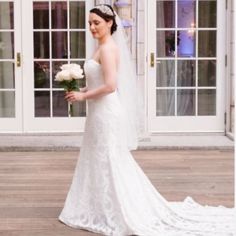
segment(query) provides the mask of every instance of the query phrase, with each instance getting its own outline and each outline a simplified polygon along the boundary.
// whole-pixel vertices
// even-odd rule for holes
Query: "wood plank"
[[[88,236],[99,235],[84,230],[74,229],[63,224],[57,219],[63,206],[72,178],[75,166],[79,156],[78,152],[2,152],[0,155],[0,235],[9,236],[84,236]],[[223,205],[229,207],[233,207],[234,197],[234,158],[233,151],[227,150],[223,151],[217,150],[151,150],[140,150],[131,152],[135,159],[153,184],[164,197],[170,201],[182,201],[185,197],[190,196],[200,203],[214,206]]]

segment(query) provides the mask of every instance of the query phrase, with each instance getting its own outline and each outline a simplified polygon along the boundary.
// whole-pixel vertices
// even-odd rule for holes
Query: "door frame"
[[[21,19],[21,0],[13,0],[9,1],[5,0],[0,0],[0,2],[13,2],[14,6],[14,55],[14,59],[8,60],[13,62],[14,64],[14,71],[15,79],[14,77],[15,84],[15,88],[11,90],[15,92],[15,117],[10,118],[6,117],[4,117],[0,118],[0,122],[1,124],[0,128],[0,132],[5,133],[21,132],[23,123],[22,99],[23,94],[22,89],[23,84],[22,79],[22,66],[17,67],[16,63],[17,53],[18,53],[22,54],[22,50],[21,31],[21,21],[18,20]]]
[[[22,7],[22,50],[24,54],[23,57],[23,76],[24,80],[23,87],[23,112],[24,116],[23,123],[23,133],[43,133],[48,132],[52,133],[69,132],[83,132],[85,123],[86,117],[48,117],[34,117],[34,85],[33,80],[34,76],[33,71],[33,60],[34,54],[33,43],[33,0],[27,1],[23,0]],[[91,54],[94,44],[90,32],[86,29],[86,57]],[[86,25],[88,21],[88,13],[91,6],[91,1],[85,1],[86,5]]]
[[[154,67],[150,67],[151,60],[150,59],[150,55],[152,52],[156,52],[155,43],[156,45],[156,36],[154,35],[155,29],[156,10],[155,5],[155,0],[151,0],[146,3],[147,15],[147,36],[146,40],[147,44],[147,105],[148,114],[147,127],[148,132],[153,133],[225,133],[225,89],[226,85],[225,76],[225,61],[224,61],[226,49],[225,40],[226,31],[225,12],[225,1],[217,1],[217,45],[216,54],[217,65],[216,72],[217,80],[216,85],[217,89],[216,104],[216,109],[217,117],[213,116],[189,116],[191,117],[183,116],[164,116],[156,117],[155,113],[156,101],[155,92],[153,88],[156,88],[156,62]],[[206,122],[206,117],[211,118],[211,122]]]

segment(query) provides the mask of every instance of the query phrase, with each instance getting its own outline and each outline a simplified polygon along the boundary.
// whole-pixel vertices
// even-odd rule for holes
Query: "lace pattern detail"
[[[123,124],[123,111],[116,93],[115,92],[101,98],[88,101],[88,114],[85,126],[85,131],[79,157],[76,166],[71,186],[66,199],[64,207],[58,219],[71,227],[84,229],[104,235],[121,236],[133,235],[146,236],[235,236],[235,209],[226,208],[222,206],[217,207],[203,206],[194,201],[191,197],[187,197],[183,202],[167,202],[155,188],[131,155],[132,154],[127,150],[125,132]],[[103,82],[100,65],[92,60],[88,60],[85,65],[85,71],[88,81],[88,87],[92,88],[97,86]]]

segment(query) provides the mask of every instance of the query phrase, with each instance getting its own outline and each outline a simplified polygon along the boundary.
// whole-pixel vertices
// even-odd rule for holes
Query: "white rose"
[[[72,79],[70,73],[71,72],[67,70],[63,70],[59,72],[58,72],[56,76],[54,77],[56,78],[55,81],[72,80],[70,79]]]
[[[83,74],[83,70],[79,68],[79,69],[72,68],[70,71],[70,74],[72,78],[77,79],[82,79],[84,77]]]
[[[72,66],[71,65],[73,64],[64,64],[60,67],[62,71],[63,70],[69,70]]]

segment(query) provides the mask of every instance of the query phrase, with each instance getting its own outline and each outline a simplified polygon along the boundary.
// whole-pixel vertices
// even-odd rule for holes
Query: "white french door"
[[[64,98],[64,92],[54,80],[55,74],[59,71],[62,64],[69,63],[79,63],[82,67],[86,58],[90,55],[93,48],[93,41],[87,29],[88,23],[88,11],[92,7],[93,1],[78,0],[14,0],[8,1],[4,0],[0,0],[0,111],[0,131],[31,132],[38,132],[83,131],[86,112],[86,102],[81,102],[73,104],[73,117],[68,117],[68,105]]]
[[[149,0],[148,3],[148,102],[148,128],[150,132],[223,132],[225,128],[224,121],[225,99],[225,34],[225,1],[217,0]]]
[[[4,132],[7,131],[11,132],[14,131],[20,131],[22,126],[22,79],[21,60],[20,56],[21,50],[21,24],[19,20],[21,15],[20,8],[20,0],[0,0],[0,131]]]

